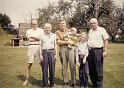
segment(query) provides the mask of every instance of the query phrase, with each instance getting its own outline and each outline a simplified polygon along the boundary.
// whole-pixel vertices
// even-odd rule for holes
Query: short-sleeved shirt
[[[98,27],[96,30],[90,29],[88,36],[88,43],[89,47],[98,48],[100,48],[104,46],[104,41],[107,39],[109,39],[109,37],[105,29],[101,27]]]
[[[44,33],[44,34],[41,39],[42,50],[43,49],[55,49],[56,41],[56,35],[54,33],[50,33],[50,35],[48,35]]]
[[[67,32],[66,30],[60,31],[62,30],[57,30],[56,33],[57,40],[64,40],[64,36],[68,33]]]
[[[44,33],[44,30],[40,28],[36,28],[38,29],[33,30],[35,29],[31,29],[27,30],[26,36],[27,38],[32,37],[38,38],[40,41],[40,39]],[[29,39],[29,44],[39,44],[39,41],[32,42],[31,43]]]
[[[57,41],[60,40],[64,41],[65,35],[67,35],[67,31],[68,29],[63,30],[65,31],[57,30],[56,33],[56,37]],[[62,46],[64,45],[60,45],[58,46]]]

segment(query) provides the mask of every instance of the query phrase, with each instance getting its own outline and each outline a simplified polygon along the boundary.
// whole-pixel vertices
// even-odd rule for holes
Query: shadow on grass
[[[42,80],[38,80],[31,76],[30,75],[29,82],[30,83],[33,85],[35,85],[39,87],[42,87]],[[25,76],[23,75],[18,75],[17,78],[22,81],[24,82],[25,80]]]
[[[42,80],[38,80],[31,76],[30,75],[29,82],[30,84],[35,85],[41,88],[43,87],[42,84],[43,84]],[[57,78],[55,78],[55,85],[60,86],[62,87],[60,88],[69,88],[65,86],[63,86],[63,81],[61,79]],[[17,78],[22,81],[24,82],[25,80],[25,76],[23,75],[18,75]],[[56,88],[56,87],[55,86],[55,88]]]
[[[58,88],[65,88],[72,87],[71,84],[71,80],[69,80],[69,85],[68,86],[64,86],[63,83],[62,79],[56,77],[55,80],[55,88],[57,88],[56,85],[61,87]],[[42,80],[38,80],[31,76],[30,75],[29,82],[30,84],[35,85],[41,88],[42,88],[42,84],[43,84]],[[23,75],[18,75],[17,78],[22,81],[24,82],[25,80],[25,76]],[[79,88],[80,86],[79,80],[76,80],[76,88]],[[88,82],[88,84],[89,88],[93,87],[92,86],[90,82]]]
[[[55,77],[55,84],[59,85],[63,85],[63,83],[62,79]]]
[[[89,81],[88,83],[88,88],[92,88],[93,87],[91,83]]]
[[[29,82],[30,83],[33,85],[35,85],[42,88],[42,84],[43,84],[42,80],[38,80],[31,76],[30,75]],[[62,86],[62,88],[67,88],[61,85],[63,85],[63,81],[61,79],[57,78],[55,78],[55,85]],[[23,75],[18,75],[17,78],[22,81],[24,82],[25,80],[25,76]]]
[[[68,88],[72,87],[72,83],[70,79],[68,83],[70,84],[68,86],[64,86],[63,83],[62,79],[58,78],[55,78],[55,84],[58,85],[63,86],[60,88],[66,88],[70,87]],[[76,79],[76,88],[80,88],[80,84],[79,80]],[[88,82],[88,88],[92,88],[92,86],[91,82]]]
[[[112,41],[114,42],[111,41],[110,43],[122,44],[124,44],[124,40],[122,41]]]

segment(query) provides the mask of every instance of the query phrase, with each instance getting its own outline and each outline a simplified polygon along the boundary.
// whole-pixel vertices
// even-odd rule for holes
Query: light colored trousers
[[[76,69],[75,62],[76,62],[75,57],[76,56],[75,53],[75,47],[70,48],[63,46],[61,47],[60,48],[59,54],[60,58],[60,59],[62,66],[62,78],[64,83],[67,83],[68,81],[68,70],[67,72],[68,65],[68,63],[70,68],[71,74],[71,78],[72,84],[75,84],[75,77],[76,79],[75,75],[76,77],[76,72],[75,67]]]

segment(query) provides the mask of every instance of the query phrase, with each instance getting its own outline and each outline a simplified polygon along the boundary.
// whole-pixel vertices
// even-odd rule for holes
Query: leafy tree
[[[118,14],[117,12],[118,22],[118,28],[122,31],[121,34],[124,34],[124,6],[123,4],[123,8],[118,8],[117,10]]]
[[[98,18],[101,22],[101,26],[105,27],[105,28],[109,34],[111,38],[112,41],[115,41],[115,37],[117,33],[118,27],[117,22],[118,22],[117,18],[116,11],[117,8],[112,0],[102,0],[101,5],[101,6],[98,11]]]
[[[71,0],[70,2],[66,2],[63,0],[59,0],[58,4],[57,5],[51,4],[49,2],[49,6],[45,8],[39,8],[38,10],[39,12],[39,16],[38,21],[39,19],[39,25],[42,26],[45,22],[49,22],[52,23],[52,24],[54,31],[58,29],[58,27],[57,25],[60,19],[63,18],[66,20],[70,27],[75,27],[79,29],[86,29],[88,32],[89,28],[89,20],[94,17],[98,18],[99,21],[101,26],[105,27],[110,36],[113,42],[114,40],[115,42],[115,36],[118,32],[117,33],[118,29],[120,29],[122,30],[124,26],[124,20],[123,22],[124,16],[124,7],[123,9],[119,9],[114,3],[113,0]]]
[[[1,32],[1,33],[8,32],[6,33],[17,35],[18,34],[18,30],[14,29],[14,27],[15,26],[11,25],[11,21],[9,16],[5,14],[0,13],[0,25],[1,29],[0,30],[5,32]]]
[[[46,8],[40,8],[37,10],[39,15],[38,22],[40,27],[41,27],[45,24],[43,23],[50,22],[51,22],[53,14],[55,13],[55,8],[54,4],[49,3],[49,6]]]
[[[116,10],[117,8],[113,2],[112,0],[90,0],[88,1],[80,0],[80,2],[77,7],[76,13],[72,19],[71,24],[74,24],[72,25],[78,28],[82,28],[84,29],[86,28],[88,32],[89,28],[89,20],[93,17],[99,18],[97,19],[100,21],[100,25],[106,28],[106,29],[110,36],[113,42],[115,38],[116,33],[117,34],[118,25],[118,21],[117,17],[118,18],[116,14]],[[86,9],[85,6],[88,6]]]
[[[65,1],[61,0],[59,1],[57,6],[54,5],[56,4],[53,4],[49,3],[48,7],[44,8],[40,8],[37,10],[39,14],[38,22],[40,27],[43,27],[44,23],[49,22],[52,24],[53,30],[54,31],[55,31],[59,28],[58,27],[57,25],[62,17],[66,17],[67,18],[66,16],[68,13],[70,7],[68,6],[70,6],[68,2],[63,2]]]
[[[0,13],[0,26],[3,27],[8,27],[11,22],[10,17],[5,14]]]

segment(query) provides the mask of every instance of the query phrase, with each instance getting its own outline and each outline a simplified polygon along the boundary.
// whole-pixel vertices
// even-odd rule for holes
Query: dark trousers
[[[43,50],[42,53],[43,58],[42,65],[42,74],[43,78],[42,76],[43,80],[43,86],[48,86],[48,67],[49,69],[49,77],[50,85],[53,86],[54,86],[54,82],[55,68],[55,59],[54,61],[55,55],[55,51],[53,50]]]
[[[89,71],[88,67],[88,63],[87,61],[84,65],[83,60],[84,55],[79,55],[79,61],[80,65],[79,70],[79,75],[80,85],[86,87],[88,87],[88,77]]]
[[[89,51],[88,61],[89,67],[89,72],[91,81],[93,85],[93,88],[103,88],[103,48],[90,48]]]

